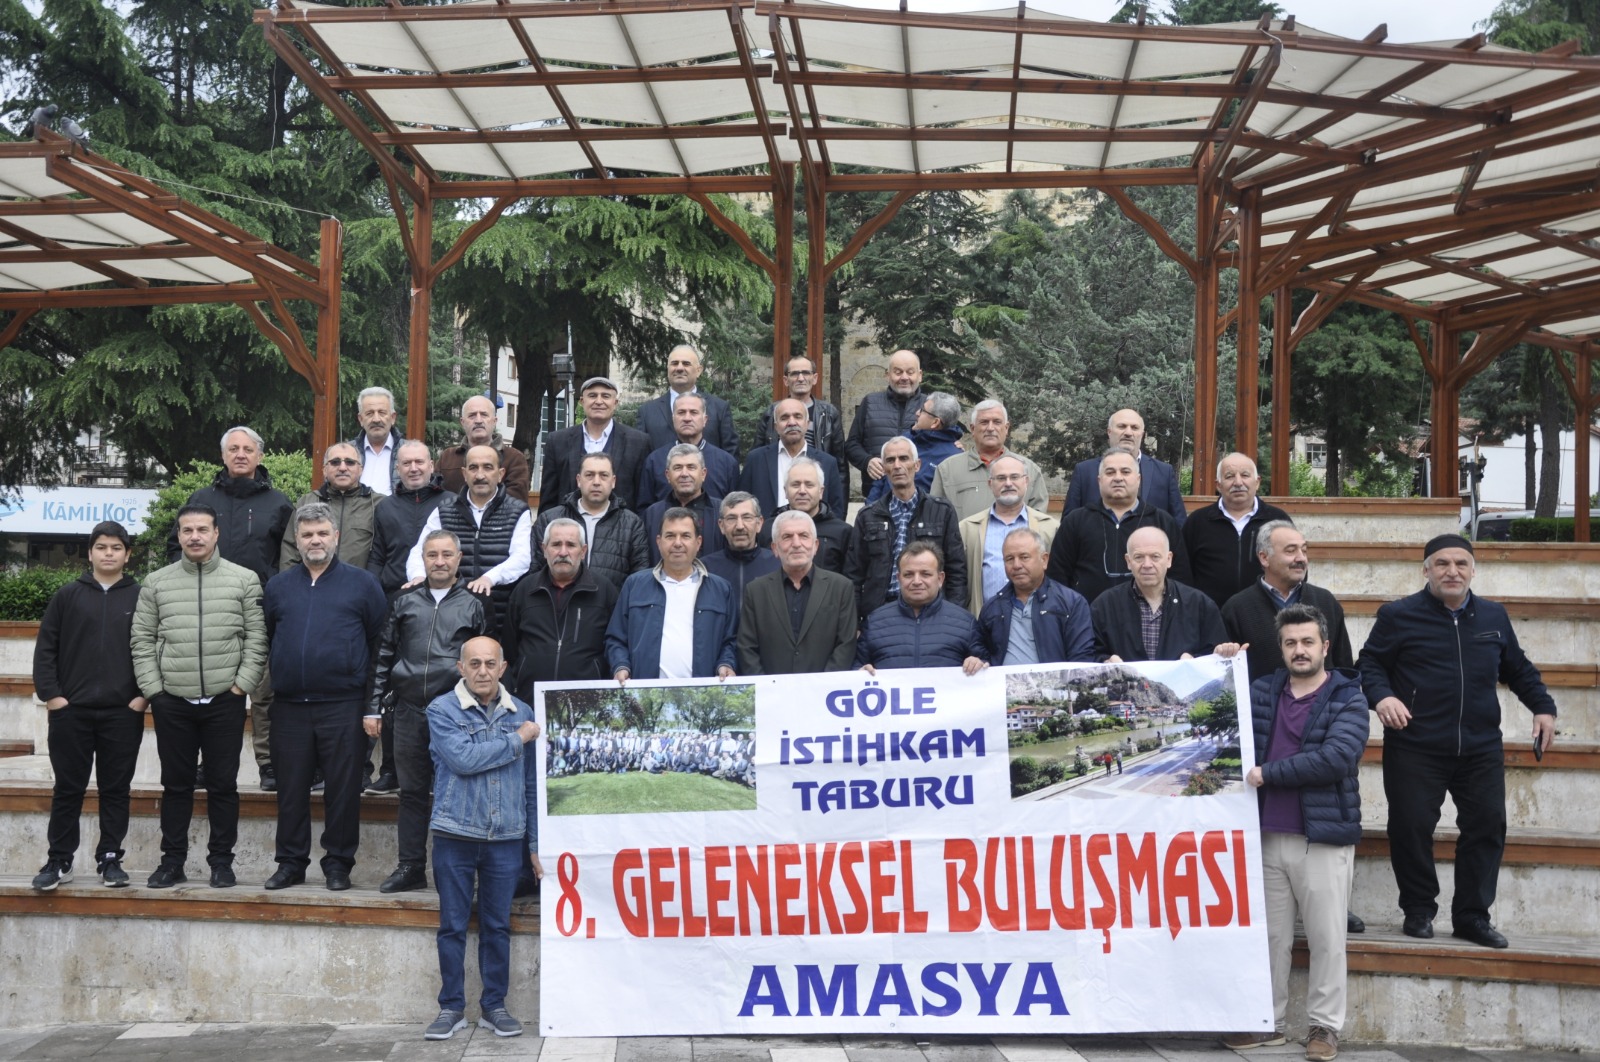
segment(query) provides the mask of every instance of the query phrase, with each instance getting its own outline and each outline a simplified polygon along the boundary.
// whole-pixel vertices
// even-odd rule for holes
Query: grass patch
[[[732,782],[697,774],[631,772],[626,774],[579,774],[550,779],[546,782],[548,813],[554,815],[615,814],[740,810],[756,810],[756,790]]]

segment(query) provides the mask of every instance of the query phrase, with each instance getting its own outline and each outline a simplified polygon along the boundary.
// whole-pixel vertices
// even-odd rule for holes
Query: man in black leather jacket
[[[386,722],[394,732],[394,752],[400,790],[398,821],[398,866],[379,887],[381,892],[390,893],[424,888],[433,773],[426,707],[437,696],[453,688],[459,676],[455,666],[464,643],[488,629],[484,599],[472,593],[457,576],[461,558],[460,542],[453,532],[437,529],[423,541],[424,582],[399,594],[393,601],[381,636],[371,698],[364,724],[368,734],[376,737]]]
[[[605,632],[619,592],[610,581],[595,574],[585,561],[587,553],[583,526],[576,520],[558,517],[545,525],[541,547],[545,567],[523,579],[513,591],[503,632],[503,651],[511,672],[507,684],[514,694],[532,705],[535,683],[610,678],[605,656]]]

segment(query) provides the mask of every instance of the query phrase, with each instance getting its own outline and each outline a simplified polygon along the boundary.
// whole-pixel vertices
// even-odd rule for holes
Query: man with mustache
[[[1329,628],[1328,664],[1334,668],[1352,668],[1354,659],[1342,607],[1331,592],[1308,581],[1309,548],[1304,537],[1287,518],[1264,523],[1255,534],[1255,554],[1261,573],[1254,583],[1234,595],[1220,609],[1230,640],[1247,645],[1246,656],[1251,680],[1269,676],[1282,664],[1276,645],[1276,615],[1290,604],[1303,604],[1318,608]]]

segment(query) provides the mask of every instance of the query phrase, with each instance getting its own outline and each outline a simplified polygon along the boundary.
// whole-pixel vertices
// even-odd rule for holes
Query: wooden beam
[[[150,282],[146,279],[102,263],[97,255],[86,259],[68,258],[47,258],[43,261],[73,261],[88,270],[129,287],[148,287]],[[0,232],[42,249],[47,253],[59,252],[69,256],[72,251],[58,241],[39,236],[26,228],[12,222],[0,220]],[[11,252],[15,254],[24,254],[28,252]]]
[[[707,196],[697,193],[692,193],[687,197],[702,207],[710,220],[739,246],[749,260],[760,268],[772,281],[776,282],[778,271],[775,261],[760,250],[748,233],[731,219]]]
[[[582,87],[623,84],[652,84],[682,82],[706,83],[727,80],[745,80],[747,75],[743,67],[699,65],[564,70],[539,70],[530,66],[470,73],[419,73],[328,76],[322,79],[330,88],[341,91],[411,91],[457,89],[535,87]],[[772,75],[771,64],[752,64],[754,76],[764,79]]]
[[[1288,496],[1291,490],[1290,467],[1292,449],[1290,404],[1292,389],[1292,365],[1294,348],[1291,339],[1292,311],[1292,289],[1286,286],[1273,292],[1273,308],[1271,449],[1271,494],[1282,497]]]
[[[1217,406],[1217,348],[1218,262],[1209,249],[1219,204],[1216,196],[1196,187],[1197,203],[1195,305],[1195,379],[1192,493],[1209,497],[1215,490],[1215,445]]]
[[[1113,187],[1106,187],[1099,190],[1113,201],[1125,216],[1143,229],[1166,255],[1186,270],[1192,281],[1198,276],[1198,267],[1195,256],[1182,248],[1159,221],[1138,207],[1124,189]]]
[[[408,336],[407,437],[417,439],[425,438],[428,419],[429,357],[431,318],[431,302],[434,278],[432,262],[433,204],[426,175],[418,172],[416,182],[422,194],[413,208],[413,241],[417,257],[412,259],[412,278],[409,291],[410,303]]]
[[[783,163],[778,170],[780,180],[774,188],[773,209],[776,224],[774,258],[774,335],[772,389],[774,401],[782,396],[783,373],[792,351],[794,281],[795,167],[794,163]],[[816,392],[821,395],[824,366],[816,365]]]
[[[1259,195],[1252,193],[1242,198],[1236,212],[1240,252],[1238,269],[1236,365],[1236,403],[1234,448],[1250,457],[1252,461],[1259,461],[1259,439],[1260,295],[1255,283],[1259,258],[1259,213],[1256,206]]]
[[[903,191],[896,194],[886,206],[860,227],[843,249],[825,264],[824,271],[827,278],[831,278],[837,270],[854,258],[872,237],[895,217],[903,205],[918,193],[911,191]]]
[[[44,291],[0,291],[0,310],[32,308],[71,308],[76,309],[187,304],[232,303],[265,299],[267,290],[257,283],[244,284],[190,285],[167,285],[133,289],[110,288],[55,289]]]
[[[12,318],[0,332],[0,349],[5,348],[15,341],[24,326],[38,311],[38,307],[22,307],[13,312]]]

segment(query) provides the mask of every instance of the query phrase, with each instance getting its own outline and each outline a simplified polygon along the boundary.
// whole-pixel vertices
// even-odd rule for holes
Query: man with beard
[[[1323,617],[1329,632],[1328,666],[1335,668],[1352,668],[1354,658],[1342,608],[1331,592],[1308,581],[1309,549],[1305,537],[1288,520],[1275,520],[1262,525],[1256,533],[1255,553],[1262,574],[1252,585],[1236,593],[1220,609],[1230,640],[1247,644],[1246,655],[1251,680],[1265,677],[1281,666],[1281,655],[1276,649],[1276,614],[1293,603],[1315,607]]]
[[[222,558],[254,572],[262,586],[277,571],[282,539],[293,509],[287,497],[272,487],[270,475],[261,466],[263,443],[260,434],[241,424],[224,433],[221,444],[223,468],[211,485],[193,492],[185,506],[203,506],[214,512],[218,538],[217,549]],[[263,670],[248,691],[253,751],[263,791],[274,791],[276,778],[270,756],[270,710],[274,694],[269,667]],[[183,555],[176,525],[167,540],[167,560],[172,564]]]
[[[379,647],[372,691],[363,725],[369,735],[380,733],[391,737],[399,800],[397,820],[398,862],[394,871],[378,886],[385,894],[426,888],[427,832],[431,809],[433,774],[426,709],[433,699],[449,691],[459,676],[454,666],[467,639],[482,635],[488,624],[483,600],[472,594],[458,576],[461,552],[455,533],[437,529],[426,536],[422,548],[427,581],[400,593],[391,604]]]
[[[833,512],[844,512],[846,505],[846,483],[834,458],[813,443],[808,443],[809,425],[805,404],[795,399],[785,399],[776,403],[771,409],[778,440],[752,450],[747,458],[739,483],[740,489],[754,495],[763,513],[771,513],[788,504],[786,485],[788,472],[796,460],[809,457],[823,469],[827,491],[824,501]]]
[[[772,545],[772,528],[777,516],[788,511],[802,512],[812,518],[818,544],[815,563],[818,568],[843,574],[851,535],[851,526],[823,502],[826,480],[821,465],[808,457],[800,457],[790,466],[785,483],[785,493],[789,503],[779,508],[763,527],[758,541],[763,547]]]
[[[534,541],[543,542],[546,528],[556,519],[571,519],[581,522],[587,547],[584,563],[587,569],[618,588],[629,575],[650,566],[649,542],[643,521],[615,492],[617,478],[613,471],[614,461],[609,454],[599,452],[583,455],[577,475],[577,490],[566,495],[559,504],[543,504],[533,526]],[[545,555],[536,549],[531,556],[530,572],[544,571]],[[515,663],[515,655],[508,652],[508,657]]]
[[[531,473],[526,456],[500,435],[497,426],[498,411],[495,402],[486,396],[480,395],[468,399],[462,406],[460,422],[464,436],[463,443],[440,451],[437,467],[445,489],[453,493],[459,493],[467,483],[465,464],[469,449],[479,446],[489,446],[496,452],[506,491],[513,499],[526,504],[531,482]]]
[[[359,840],[361,766],[366,747],[362,719],[370,694],[370,675],[387,609],[378,579],[362,567],[342,562],[337,555],[339,535],[329,505],[318,501],[297,509],[293,522],[302,563],[269,580],[262,600],[270,655],[277,681],[272,747],[279,774],[278,817],[275,858],[279,868],[264,885],[273,891],[304,882],[311,850],[310,795],[314,774],[319,768],[325,781],[322,871],[329,891],[347,890]]]

